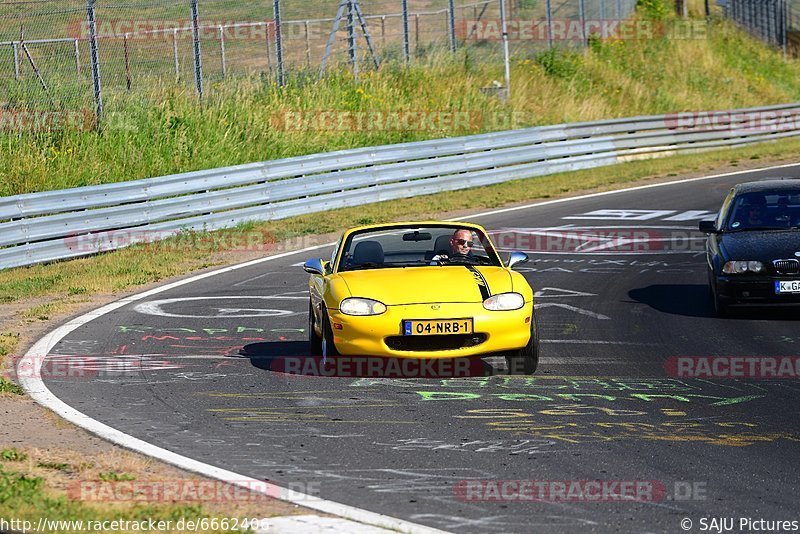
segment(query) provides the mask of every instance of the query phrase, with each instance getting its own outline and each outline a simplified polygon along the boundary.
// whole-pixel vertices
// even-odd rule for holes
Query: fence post
[[[309,26],[309,22],[306,20],[304,23],[305,30],[306,52],[306,59],[307,67],[310,68],[311,64],[311,44]]]
[[[14,77],[17,81],[20,77],[20,69],[19,54],[18,45],[15,41],[11,43],[13,53],[14,65]]]
[[[193,50],[194,58],[194,74],[196,87],[200,100],[203,96],[202,65],[199,27],[199,17],[197,0],[190,0],[190,4],[192,21]]]
[[[78,39],[74,39],[74,50],[76,69],[76,73],[79,77],[80,75],[81,67],[80,62],[80,58],[79,43]]]
[[[222,25],[218,25],[218,29],[220,49],[221,68],[222,72],[222,77],[225,78],[227,69],[226,68],[226,61],[225,44],[224,29]]]
[[[415,21],[415,55],[418,56],[420,55],[420,24],[419,13],[414,13]]]
[[[381,16],[381,38],[382,46],[385,51],[386,45],[386,30],[385,26],[386,20],[386,15],[382,15],[384,16]]]
[[[508,28],[506,14],[506,0],[499,0],[500,4],[500,12],[502,32],[502,39],[504,63],[505,89],[505,100],[509,100],[511,96],[511,86],[510,64],[509,49]]]
[[[546,8],[546,15],[547,35],[548,49],[551,49],[553,45],[552,35],[552,31],[553,27],[552,24],[552,11],[551,0],[546,0],[545,4]]]
[[[405,63],[408,65],[410,61],[410,44],[409,25],[408,0],[401,0],[402,13],[403,31],[403,50]]]
[[[606,16],[606,11],[605,0],[600,0],[600,12],[599,17],[601,20],[605,20]]]
[[[177,28],[173,28],[173,47],[174,65],[175,69],[176,83],[180,78],[180,70],[178,53],[177,36]]]
[[[353,0],[349,0],[347,8],[347,23],[348,45],[348,54],[352,67],[354,78],[358,79],[358,65],[355,22],[355,8]]]
[[[274,0],[273,5],[273,11],[276,29],[276,51],[277,73],[278,78],[277,82],[279,87],[283,87],[285,83],[285,78],[283,52],[282,28],[281,19],[281,11],[280,0]]]
[[[451,52],[456,54],[457,48],[455,25],[455,7],[454,0],[449,0],[448,5],[448,20],[450,43]]]
[[[586,23],[585,4],[585,0],[579,0],[579,16],[581,27],[581,34],[583,47],[588,47],[588,37],[586,33]]]
[[[269,74],[272,74],[273,67],[272,66],[272,54],[271,50],[270,27],[270,22],[265,23],[266,35],[266,43],[267,61],[267,65]]]
[[[131,76],[129,56],[128,41],[128,33],[123,34],[123,42],[124,62],[126,78],[126,87],[129,92],[132,86],[132,80]]]
[[[616,9],[617,17],[618,21],[623,19],[622,6],[621,0],[616,0]]]
[[[98,46],[96,29],[95,12],[94,8],[96,0],[87,0],[87,19],[89,32],[90,52],[93,86],[93,90],[97,128],[100,128],[103,115],[103,106],[101,85]]]

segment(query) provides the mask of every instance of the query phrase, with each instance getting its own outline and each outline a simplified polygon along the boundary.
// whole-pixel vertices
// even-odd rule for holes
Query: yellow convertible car
[[[539,346],[532,289],[523,276],[512,270],[513,266],[529,260],[524,253],[512,252],[505,266],[483,228],[474,224],[442,222],[396,223],[357,227],[344,232],[329,260],[313,259],[304,264],[304,270],[310,274],[309,337],[311,352],[324,358],[361,355],[403,358],[451,358],[505,355],[512,373],[533,374],[538,364]]]

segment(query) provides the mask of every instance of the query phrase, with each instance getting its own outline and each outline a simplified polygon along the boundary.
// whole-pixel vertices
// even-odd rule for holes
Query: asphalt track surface
[[[299,265],[307,255],[289,256],[183,286],[100,317],[71,333],[54,347],[48,359],[69,365],[71,377],[52,372],[44,380],[56,397],[89,416],[159,447],[250,477],[317,492],[320,497],[440,529],[457,532],[682,532],[681,519],[690,518],[699,531],[701,518],[749,519],[800,520],[796,495],[800,389],[797,379],[767,380],[677,378],[668,372],[670,358],[685,356],[797,356],[800,345],[800,315],[784,311],[749,311],[724,320],[715,317],[707,290],[702,235],[695,231],[701,214],[715,212],[732,184],[768,176],[800,176],[800,166],[611,194],[468,218],[492,230],[517,229],[503,234],[505,240],[530,239],[530,229],[565,227],[608,237],[615,230],[647,232],[647,245],[585,239],[578,251],[556,241],[527,247],[532,262],[520,268],[536,291],[543,356],[536,377],[507,376],[503,358],[488,359],[486,368],[467,379],[326,377],[280,373],[272,368],[277,357],[306,357],[307,277]],[[552,497],[537,501],[501,497],[490,491],[492,481],[545,481],[573,485],[575,481],[644,482],[636,501],[608,496],[597,501]],[[466,481],[482,481],[482,491],[464,494]],[[312,254],[329,256],[329,248]]]

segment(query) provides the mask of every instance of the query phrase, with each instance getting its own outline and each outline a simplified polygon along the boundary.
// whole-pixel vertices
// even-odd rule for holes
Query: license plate
[[[791,281],[775,281],[775,290],[776,294],[789,293],[800,293],[800,280],[795,280]]]
[[[414,335],[420,336],[423,335],[441,335],[464,334],[469,334],[473,333],[473,321],[470,317],[469,319],[422,320],[409,320],[403,321],[403,330],[405,336]]]

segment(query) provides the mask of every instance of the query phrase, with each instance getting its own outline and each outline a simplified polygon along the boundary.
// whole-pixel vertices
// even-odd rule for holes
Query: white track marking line
[[[325,244],[258,259],[194,276],[127,297],[75,318],[42,337],[25,355],[17,365],[29,365],[35,372],[20,378],[20,385],[39,404],[50,409],[65,419],[111,442],[193,472],[212,478],[232,483],[255,480],[166,450],[124,433],[89,417],[63,402],[48,389],[41,378],[40,373],[44,360],[59,341],[75,330],[98,318],[127,305],[161,293],[221,274],[233,272],[248,267],[294,255],[333,246],[335,242]],[[368,524],[410,533],[425,532],[444,532],[439,530],[350,506],[274,486],[281,499],[295,504]],[[554,200],[480,213],[465,217],[449,219],[453,221],[505,213],[531,208],[651,188],[699,181],[769,170],[796,167],[797,164],[784,165],[722,174],[584,195],[570,198]]]

